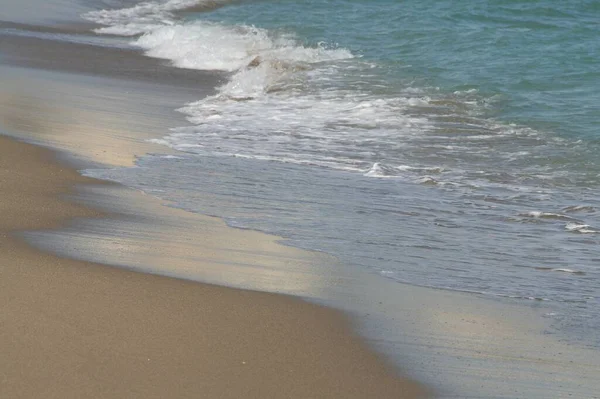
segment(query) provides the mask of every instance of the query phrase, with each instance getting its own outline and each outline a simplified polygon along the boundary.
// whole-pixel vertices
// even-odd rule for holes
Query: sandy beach
[[[0,396],[14,398],[45,397],[49,398],[198,397],[232,398],[245,397],[324,397],[357,398],[372,397],[409,398],[423,396],[424,390],[416,384],[400,377],[350,333],[346,320],[337,312],[282,296],[224,288],[128,271],[89,263],[63,259],[31,248],[13,236],[12,231],[54,228],[75,217],[103,217],[101,213],[60,199],[76,184],[93,183],[65,165],[57,162],[50,151],[0,137],[1,208],[0,301],[4,310],[0,313],[0,351],[3,355],[0,364]]]
[[[127,45],[128,39],[91,34],[92,24],[79,18],[85,12],[107,6],[92,0],[9,0],[0,10],[0,260],[0,398],[360,398],[477,397],[500,398],[598,397],[599,357],[583,345],[570,344],[550,328],[542,300],[525,306],[518,300],[411,285],[383,278],[379,270],[362,270],[325,251],[300,249],[281,237],[233,224],[227,216],[188,208],[150,188],[167,188],[168,179],[160,175],[152,184],[140,187],[118,179],[123,185],[82,176],[91,175],[111,180],[111,172],[144,171],[148,158],[178,161],[191,154],[156,143],[175,128],[190,125],[178,108],[218,92],[218,86],[227,82],[227,72],[172,67],[168,60],[145,56],[142,50]],[[194,188],[195,175],[209,176],[219,190],[203,190],[196,203],[214,202],[233,212],[250,200],[229,182],[247,174],[253,178],[248,190],[261,190],[269,178],[287,188],[295,180],[265,173],[280,164],[270,161],[253,168],[240,157],[216,157],[202,156],[196,169],[182,169],[180,178]],[[266,209],[257,208],[255,217],[281,222],[267,206],[280,206],[276,201],[265,201]],[[301,210],[309,201],[304,198],[291,204]],[[199,6],[180,13],[206,10]],[[318,172],[306,182],[317,183]]]
[[[156,398],[309,398],[424,397],[426,391],[421,385],[399,375],[392,365],[378,356],[351,330],[348,320],[340,312],[286,296],[220,287],[59,257],[32,247],[21,238],[24,231],[46,232],[69,225],[75,220],[121,220],[124,216],[82,205],[73,198],[85,190],[93,198],[108,197],[118,191],[119,202],[130,195],[138,214],[129,219],[141,219],[144,198],[130,190],[81,176],[74,167],[94,165],[133,166],[135,159],[157,147],[145,141],[167,129],[178,116],[172,106],[182,99],[210,93],[219,79],[219,74],[172,69],[158,61],[150,63],[139,54],[107,48],[16,36],[2,39],[2,55],[0,103],[1,126],[6,134],[61,151],[61,160],[52,150],[0,136],[0,248],[0,354],[0,398],[118,398],[133,397]],[[302,251],[285,248],[266,235],[234,230],[215,219],[189,216],[203,236],[172,223],[136,225],[137,234],[145,228],[149,237],[156,231],[163,235],[137,241],[130,255],[141,264],[153,265],[151,247],[161,248],[160,262],[165,270],[190,267],[177,259],[193,246],[165,245],[168,236],[183,238],[200,247],[193,268],[212,270],[222,264],[250,264],[263,268],[286,262],[301,262]],[[28,22],[36,2],[29,2],[27,7],[12,5],[4,17]],[[72,24],[65,28],[34,28],[43,33],[65,33],[82,30]],[[146,213],[155,215],[162,206],[148,197]],[[61,2],[49,5],[49,21],[66,5]],[[110,251],[105,242],[89,240],[95,251]],[[18,30],[27,26],[5,22],[3,27]],[[66,245],[77,246],[78,233]],[[123,237],[119,246],[133,245]],[[169,86],[155,83],[161,77]],[[81,57],[72,58],[74,48]]]

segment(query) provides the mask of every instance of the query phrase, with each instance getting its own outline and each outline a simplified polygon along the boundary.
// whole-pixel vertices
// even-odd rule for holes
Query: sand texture
[[[399,376],[350,332],[347,322],[338,312],[284,296],[218,287],[59,258],[33,249],[20,241],[13,231],[54,228],[75,217],[105,217],[100,213],[66,201],[64,197],[75,183],[93,183],[55,160],[51,151],[0,137],[0,392],[2,398],[334,398],[405,398],[422,396],[424,392],[420,386]]]

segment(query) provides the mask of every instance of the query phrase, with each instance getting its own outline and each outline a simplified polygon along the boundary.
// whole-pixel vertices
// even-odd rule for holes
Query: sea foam
[[[211,22],[201,19],[187,22],[178,16],[177,11],[191,8],[212,8],[224,5],[230,1],[172,0],[164,2],[148,2],[120,10],[104,10],[87,13],[85,17],[104,26],[97,33],[133,36],[131,44],[144,50],[147,56],[168,60],[174,67],[229,72],[227,82],[218,88],[218,94],[179,108],[194,126],[177,128],[160,142],[179,150],[226,155],[240,155],[356,171],[367,177],[386,177],[403,176],[408,171],[419,174],[428,185],[433,181],[443,184],[447,173],[449,181],[461,181],[462,162],[483,162],[482,167],[488,165],[487,158],[493,156],[504,162],[516,163],[532,155],[527,151],[515,152],[512,137],[528,139],[537,132],[515,126],[506,126],[475,117],[465,118],[465,109],[477,109],[480,103],[476,89],[456,90],[447,98],[432,97],[422,88],[409,86],[389,88],[378,65],[332,43],[305,43],[289,32],[275,31],[248,25]],[[371,170],[374,164],[384,165],[385,170]],[[436,178],[430,178],[431,168],[444,171],[434,171]],[[517,180],[519,176],[507,175],[506,180]],[[448,120],[453,129],[446,129],[444,119]],[[454,126],[456,118],[463,121],[461,126]]]

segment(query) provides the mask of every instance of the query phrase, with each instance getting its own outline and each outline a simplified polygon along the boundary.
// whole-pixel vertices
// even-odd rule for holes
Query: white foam
[[[574,223],[568,223],[565,225],[565,229],[569,231],[584,234],[594,234],[599,232],[593,229],[592,229],[590,225],[586,224]]]
[[[175,25],[176,19],[172,12],[193,7],[208,9],[217,8],[232,2],[232,0],[169,0],[165,2],[144,2],[128,8],[91,11],[81,16],[86,19],[101,25],[107,26],[95,30],[98,33],[127,36],[132,36],[147,32],[164,25]]]
[[[188,119],[194,126],[174,129],[172,134],[163,139],[173,148],[180,149],[183,143],[200,143],[213,153],[230,154],[244,154],[258,159],[269,158],[285,159],[289,162],[309,164],[347,170],[361,171],[369,176],[374,176],[382,170],[368,172],[374,164],[368,160],[376,156],[369,147],[370,143],[381,141],[401,144],[398,140],[401,134],[418,134],[427,121],[423,119],[408,117],[403,111],[406,105],[404,99],[398,98],[383,100],[332,91],[313,94],[299,93],[293,89],[285,90],[286,77],[262,86],[261,73],[266,73],[259,68],[255,68],[257,75],[251,79],[234,79],[221,89],[220,94],[188,105],[180,110],[188,115]],[[401,172],[392,166],[387,169],[389,175],[397,175]],[[272,90],[277,84],[282,90]],[[233,82],[241,82],[237,86]]]
[[[583,274],[583,272],[567,268],[553,268],[555,269],[551,269],[551,271],[561,272],[565,273],[578,274]]]
[[[173,65],[181,68],[232,71],[245,67],[260,52],[272,46],[271,42],[262,31],[251,28],[244,29],[244,31],[236,32],[231,28],[212,23],[203,23],[198,22],[184,25],[162,26],[151,30],[132,43],[146,50],[146,55],[153,57],[171,60]]]
[[[525,215],[529,216],[537,218],[538,218],[545,214],[544,213],[540,211],[533,211],[529,212]]]
[[[521,214],[521,216],[525,216],[530,217],[544,219],[570,220],[574,219],[570,217],[569,216],[558,213],[549,212],[535,211],[531,211],[524,214]]]
[[[406,165],[398,165],[392,166],[380,163],[381,162],[375,162],[363,175],[367,177],[388,178],[393,177],[397,177],[408,172],[419,174],[424,173],[434,173],[439,174],[446,170],[442,167],[422,167]],[[430,179],[429,175],[424,178]]]
[[[364,176],[369,177],[379,177],[381,178],[390,177],[390,173],[389,168],[383,166],[379,163],[374,163],[372,167],[365,173],[364,172]]]
[[[354,58],[348,50],[319,45],[312,47],[301,44],[292,36],[250,26],[237,25],[233,26],[203,21],[178,23],[170,11],[181,7],[201,3],[192,1],[171,1],[163,4],[152,2],[121,10],[100,11],[88,14],[88,18],[110,26],[100,29],[101,33],[143,34],[131,43],[145,50],[146,55],[171,61],[175,67],[208,70],[219,70],[231,72],[229,81],[218,89],[217,95],[187,105],[180,109],[195,126],[176,129],[167,137],[152,141],[183,151],[194,152],[209,151],[228,155],[243,154],[256,158],[332,167],[345,170],[365,170],[365,161],[357,161],[355,153],[362,140],[372,140],[378,137],[397,136],[399,127],[408,131],[422,125],[420,118],[408,118],[403,111],[413,99],[401,97],[382,99],[366,96],[359,92],[350,92],[334,89],[323,92],[319,91],[319,84],[325,82],[333,86],[342,74],[330,63]],[[417,103],[428,102],[425,98]]]
[[[284,34],[274,34],[266,30],[251,26],[237,25],[232,26],[204,21],[182,23],[173,15],[173,11],[193,6],[216,7],[230,2],[223,0],[171,0],[164,3],[152,2],[142,3],[130,8],[115,10],[102,10],[88,13],[84,17],[97,23],[108,26],[96,30],[100,33],[124,35],[142,35],[130,44],[144,49],[147,56],[170,60],[174,66],[181,68],[235,72],[229,83],[221,87],[222,94],[237,98],[243,98],[263,94],[284,76],[298,69],[305,69],[311,64],[327,61],[346,59],[354,57],[349,51],[344,49],[331,49],[324,46],[308,47],[297,42],[292,36]]]
[[[310,46],[300,42],[292,35],[244,25],[233,25],[204,21],[183,22],[175,11],[191,7],[217,7],[231,2],[227,0],[170,0],[163,2],[146,2],[126,9],[97,11],[86,14],[86,18],[107,26],[97,31],[105,34],[140,35],[130,43],[144,50],[147,56],[168,60],[174,67],[229,72],[229,80],[218,89],[218,95],[188,104],[180,109],[195,126],[176,129],[168,137],[155,141],[183,151],[237,154],[358,171],[369,177],[402,176],[409,172],[419,175],[423,184],[445,184],[429,176],[451,171],[453,181],[462,184],[469,176],[458,175],[473,168],[485,169],[485,174],[494,178],[495,172],[487,168],[496,158],[511,167],[536,156],[535,139],[540,132],[514,125],[507,125],[476,117],[476,110],[482,107],[475,88],[442,96],[439,89],[407,87],[394,92],[374,68],[378,65],[356,59],[349,50],[325,45]],[[515,173],[508,174],[499,185],[520,184],[522,168],[517,167]],[[513,141],[520,137],[527,141],[527,150],[514,151],[520,146]],[[432,118],[427,109],[438,107],[444,112]],[[554,216],[541,213],[531,217],[550,218]],[[536,179],[545,179],[544,175],[536,172]]]

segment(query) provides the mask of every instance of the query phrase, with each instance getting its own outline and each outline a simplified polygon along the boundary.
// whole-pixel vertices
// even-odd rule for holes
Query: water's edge
[[[266,273],[258,268],[250,268],[240,277],[240,269],[175,272],[156,269],[149,258],[132,265],[133,257],[124,248],[102,251],[94,247],[100,242],[113,243],[143,240],[143,231],[160,230],[161,225],[184,223],[183,219],[175,220],[165,216],[144,214],[148,221],[147,229],[136,232],[131,220],[75,221],[66,229],[53,232],[29,232],[24,236],[38,247],[66,256],[240,288],[263,290],[294,295],[345,311],[356,321],[358,331],[385,356],[391,356],[400,369],[438,389],[443,397],[548,397],[548,392],[577,395],[586,399],[600,391],[593,376],[600,371],[597,353],[563,341],[542,316],[547,311],[543,302],[534,301],[526,305],[512,299],[491,300],[482,296],[411,286],[381,276],[386,270],[362,270],[327,254],[326,247],[312,259],[321,259],[319,267],[307,269],[301,264],[288,265],[290,269]],[[232,176],[248,182],[254,171],[280,177],[290,173],[300,180],[307,177],[294,166],[276,164],[272,171],[251,160],[205,156],[191,163],[200,162],[205,174],[195,199],[221,206],[202,213],[174,197],[170,205],[203,214],[207,213],[222,217],[232,228],[245,226],[226,213],[246,202],[243,190],[237,191]],[[82,187],[75,199],[84,203],[122,213],[127,210],[136,216],[139,194],[134,200],[120,190],[102,192]],[[135,167],[127,170],[97,169],[98,163],[83,173],[120,182],[144,191],[152,196],[161,196],[156,190],[164,181],[145,188],[123,178],[128,173],[142,170],[152,162],[164,162],[167,172],[169,163],[177,160],[177,153],[163,157],[159,155],[139,159]],[[272,219],[275,224],[283,219],[275,213],[255,216]],[[268,202],[262,208],[250,207],[251,212],[270,210]],[[247,171],[248,175],[235,176],[240,171]],[[166,173],[161,179],[174,178]],[[318,168],[308,170],[319,175]],[[157,256],[155,262],[165,259]]]

